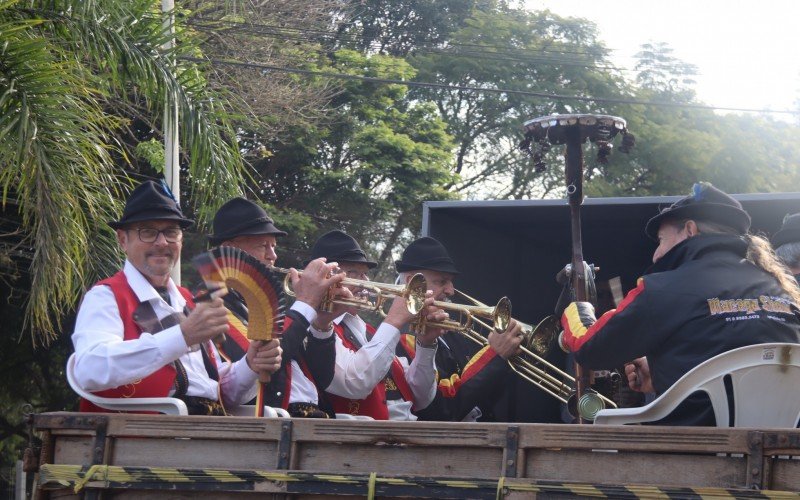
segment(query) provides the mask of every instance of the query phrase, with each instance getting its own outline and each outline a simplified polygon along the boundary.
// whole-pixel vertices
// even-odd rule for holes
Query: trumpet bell
[[[404,296],[408,310],[411,314],[416,315],[423,309],[425,297],[427,290],[427,285],[424,276],[420,273],[416,273],[411,279],[405,288]]]
[[[506,297],[502,297],[498,302],[494,309],[494,312],[492,316],[493,326],[496,332],[499,333],[505,332],[509,326],[511,318],[511,301]]]
[[[545,355],[549,352],[559,335],[561,327],[559,319],[555,315],[550,315],[541,320],[532,330],[524,334],[524,342],[523,346],[535,353],[539,355]]]

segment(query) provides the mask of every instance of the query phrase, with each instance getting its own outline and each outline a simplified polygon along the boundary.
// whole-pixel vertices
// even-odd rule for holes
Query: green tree
[[[123,169],[131,155],[122,136],[130,115],[143,114],[151,124],[160,124],[165,104],[177,106],[187,186],[195,207],[215,207],[216,197],[237,194],[245,176],[223,100],[209,90],[196,63],[171,64],[172,59],[195,50],[188,31],[173,52],[162,48],[171,35],[164,28],[165,19],[150,0],[89,2],[65,0],[56,2],[32,1],[23,6],[16,1],[0,3],[0,62],[0,183],[5,213],[18,217],[13,239],[2,243],[15,250],[13,263],[31,272],[31,279],[26,301],[25,326],[35,341],[47,341],[60,331],[60,317],[75,305],[83,288],[117,260],[113,234],[104,224],[119,212],[119,201],[130,183]]]
[[[397,244],[418,227],[422,200],[452,198],[446,187],[455,180],[449,169],[452,142],[435,108],[429,103],[409,101],[406,86],[399,84],[378,84],[356,80],[345,81],[342,91],[329,103],[332,111],[327,121],[311,129],[297,130],[293,141],[270,146],[276,154],[256,164],[257,170],[262,173],[264,197],[277,200],[274,204],[283,209],[308,214],[315,218],[318,232],[336,227],[345,228],[367,246],[371,246],[382,262],[386,261]],[[340,50],[335,53],[329,66],[332,71],[397,80],[413,77],[414,69],[400,58],[379,55],[369,56],[350,50]],[[289,245],[304,254],[310,245],[310,234],[302,241],[290,241]]]
[[[556,168],[543,175],[535,172],[530,161],[517,150],[522,122],[535,117],[555,113],[584,112],[603,112],[603,106],[593,102],[561,101],[509,92],[473,92],[462,87],[471,87],[551,94],[569,94],[581,97],[618,97],[625,88],[624,82],[610,69],[606,57],[607,51],[597,40],[596,27],[586,20],[561,18],[548,12],[534,13],[514,8],[492,6],[475,10],[462,28],[454,32],[446,47],[435,53],[412,54],[409,60],[418,71],[418,80],[444,84],[462,89],[415,89],[413,97],[435,102],[456,144],[452,170],[461,177],[459,182],[452,185],[453,190],[471,197],[510,199],[541,197],[561,188],[561,175]],[[559,153],[555,147],[551,158],[556,158]]]
[[[609,165],[589,167],[590,177],[586,191],[591,196],[666,195],[686,192],[695,181],[706,180],[729,192],[759,192],[780,191],[796,182],[798,155],[796,140],[800,128],[788,123],[754,115],[720,114],[709,109],[697,108],[704,103],[697,100],[691,77],[696,72],[694,67],[673,57],[671,49],[664,43],[644,45],[638,56],[636,85],[633,89],[635,100],[666,103],[662,106],[645,105],[618,106],[619,114],[627,119],[629,128],[637,136],[637,146],[630,155],[614,155]]]
[[[336,48],[350,48],[363,53],[375,53],[398,56],[405,56],[411,52],[419,52],[431,47],[435,47],[449,40],[453,31],[461,27],[472,11],[479,2],[475,0],[405,0],[388,2],[379,0],[359,0],[346,2],[341,14],[344,19],[337,28],[336,39]]]
[[[179,43],[174,51],[163,48],[171,37],[157,2],[146,0],[65,1],[0,1],[0,185],[2,201],[0,224],[0,286],[3,322],[0,333],[2,375],[0,432],[2,469],[19,456],[18,449],[27,433],[21,420],[22,402],[31,403],[31,411],[74,409],[75,397],[67,387],[62,371],[69,346],[70,317],[85,287],[120,264],[120,257],[113,233],[105,223],[119,216],[124,195],[139,174],[158,175],[150,166],[137,162],[134,151],[138,141],[161,136],[165,106],[177,106],[182,155],[181,164],[186,210],[205,218],[218,202],[240,192],[246,173],[240,157],[225,97],[209,88],[200,66],[181,57],[199,55],[191,32],[178,24]]]

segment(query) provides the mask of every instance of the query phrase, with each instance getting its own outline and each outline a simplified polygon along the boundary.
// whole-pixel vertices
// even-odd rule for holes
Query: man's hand
[[[271,375],[277,371],[280,367],[282,359],[282,351],[278,339],[272,339],[268,341],[253,341],[248,348],[246,355],[246,361],[251,370],[258,374],[260,381],[264,383],[269,382]]]
[[[384,321],[385,322],[399,329],[401,329],[413,319],[417,317],[409,311],[405,298],[401,296],[397,296],[393,301]],[[433,305],[433,291],[427,290],[425,297],[425,302],[420,314],[427,314],[426,310]]]
[[[493,330],[488,336],[488,343],[490,347],[496,351],[498,355],[507,360],[513,355],[518,354],[521,343],[523,339],[521,325],[512,319],[506,331],[499,334]]]
[[[334,262],[330,263],[326,263],[324,258],[318,258],[310,262],[300,275],[294,268],[290,269],[290,275],[293,289],[297,300],[302,301],[317,310],[331,287],[338,285],[345,277],[344,273],[334,274],[339,265]]]
[[[339,304],[334,304],[332,310],[329,312],[318,310],[317,315],[312,324],[314,328],[320,331],[327,331],[331,328],[331,324],[334,319],[353,309],[351,306]],[[332,298],[347,299],[352,299],[354,296],[350,289],[340,286],[332,288],[333,293]]]
[[[434,298],[431,290],[426,293],[425,306],[420,314],[425,314],[426,324],[432,324],[441,323],[449,319],[447,312],[440,308],[433,305]],[[424,347],[431,347],[435,345],[437,339],[447,331],[442,328],[426,327],[425,330],[416,336],[416,340]]]
[[[653,393],[655,392],[650,374],[649,365],[646,357],[640,357],[625,365],[625,373],[627,377],[630,388],[635,391],[646,393]]]
[[[211,294],[211,299],[197,303],[195,308],[181,322],[181,330],[188,347],[202,343],[228,331],[227,311],[221,298],[228,290],[220,290]]]

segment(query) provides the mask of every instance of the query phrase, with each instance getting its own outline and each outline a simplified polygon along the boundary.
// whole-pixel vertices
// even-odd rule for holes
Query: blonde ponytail
[[[779,258],[775,253],[769,241],[762,237],[751,234],[746,234],[742,236],[748,245],[746,259],[764,271],[772,275],[778,282],[780,286],[796,306],[800,307],[800,287],[790,270]],[[727,225],[706,221],[699,221],[692,219],[681,219],[668,222],[681,229],[688,220],[694,220],[700,234],[723,234],[740,235],[739,231]]]
[[[800,306],[800,288],[791,272],[780,260],[774,252],[770,243],[765,238],[755,235],[748,234],[743,237],[748,242],[747,259],[766,272],[774,276],[782,288],[796,305]]]

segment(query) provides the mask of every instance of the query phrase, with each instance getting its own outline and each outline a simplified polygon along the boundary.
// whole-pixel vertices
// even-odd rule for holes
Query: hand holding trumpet
[[[338,265],[336,262],[326,263],[326,258],[319,258],[311,261],[301,273],[293,268],[288,270],[293,289],[297,299],[307,304],[316,309],[318,309],[331,290],[335,287],[345,278],[345,274],[337,273]]]
[[[386,317],[385,322],[400,329],[420,316],[424,316],[426,320],[426,324],[433,324],[440,323],[446,320],[448,316],[446,312],[435,305],[435,301],[431,290],[427,290],[424,297],[423,307],[417,315],[413,314],[409,311],[405,300],[401,297],[395,298]],[[437,338],[443,334],[446,330],[442,328],[434,327],[427,327],[422,331],[417,333],[416,337],[418,342],[423,346],[428,347],[432,346]]]
[[[488,336],[488,343],[491,347],[498,355],[507,360],[514,355],[519,354],[521,344],[523,340],[522,325],[515,320],[511,319],[508,327],[505,332],[499,333],[492,329]]]

